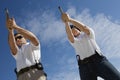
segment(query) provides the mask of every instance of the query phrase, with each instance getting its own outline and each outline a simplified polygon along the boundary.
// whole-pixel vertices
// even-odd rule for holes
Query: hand
[[[70,19],[69,15],[66,13],[62,13],[62,14],[61,18],[63,22],[68,22]]]
[[[16,27],[16,23],[14,19],[15,18],[10,18],[6,20],[6,25],[8,29],[14,29]]]

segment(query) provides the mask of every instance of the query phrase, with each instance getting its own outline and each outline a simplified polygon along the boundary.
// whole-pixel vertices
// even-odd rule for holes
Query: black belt
[[[95,51],[95,55],[94,53],[93,55],[82,60],[80,60],[80,56],[78,55],[77,54],[78,65],[83,64],[89,63],[97,61],[100,61],[103,57],[104,59],[104,56],[99,54],[99,53]]]
[[[15,68],[15,72],[17,76],[17,77],[25,72],[29,71],[30,69],[34,69],[43,70],[43,67],[41,63],[36,63],[38,64],[32,65],[32,66],[21,69],[18,73]]]

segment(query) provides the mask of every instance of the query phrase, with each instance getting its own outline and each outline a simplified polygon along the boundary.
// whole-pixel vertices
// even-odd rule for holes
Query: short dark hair
[[[76,28],[75,27],[74,25],[70,25],[71,30],[72,28]]]
[[[77,30],[82,31],[80,29],[73,25],[70,25],[71,30],[73,28],[79,29]]]
[[[14,36],[18,35],[19,34],[21,33],[15,33]]]

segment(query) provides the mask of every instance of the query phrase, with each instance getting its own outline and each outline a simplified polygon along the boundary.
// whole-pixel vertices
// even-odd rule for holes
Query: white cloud
[[[48,79],[52,80],[79,80],[79,76],[76,76],[76,72],[58,72],[60,73],[56,74]]]
[[[112,21],[110,16],[107,16],[102,13],[99,13],[93,16],[90,14],[90,10],[89,9],[85,9],[82,11],[77,11],[77,10],[74,6],[70,6],[68,10],[67,11],[70,15],[71,16],[87,25],[91,27],[95,30],[96,35],[96,39],[102,50],[105,54],[107,56],[110,58],[115,57],[120,57],[120,48],[119,50],[120,44],[119,46],[120,40],[120,25],[116,19],[116,21]],[[64,25],[61,20],[62,19],[57,19],[57,15],[55,15],[54,11],[46,10],[42,12],[41,10],[39,11],[37,10],[36,12],[34,9],[34,12],[28,12],[27,14],[27,18],[23,24],[27,25],[30,30],[39,36],[41,41],[47,44],[52,42],[57,41],[65,42],[66,40],[66,36],[65,32]]]
[[[94,16],[91,16],[89,9],[86,9],[79,13],[76,12],[76,8],[73,7],[67,10],[67,11],[71,16],[87,25],[91,27],[95,30],[96,35],[96,39],[98,43],[99,44],[101,49],[108,58],[113,58],[120,57],[120,48],[119,50],[120,44],[119,46],[120,40],[120,28],[118,23],[115,23],[118,21],[112,21],[109,16],[105,16],[105,15],[101,13]],[[56,44],[51,42],[57,41],[61,41],[63,44],[66,40],[66,35],[64,27],[64,25],[59,18],[58,20],[57,18],[53,12],[54,11],[46,11],[41,14],[43,15],[39,15],[39,12],[37,12],[34,14],[30,14],[31,17],[30,17],[26,20],[24,24],[28,26],[29,30],[33,31],[33,32],[39,36],[40,36],[40,40],[45,44],[49,44],[51,43],[52,45]],[[74,72],[67,72],[70,70],[62,72],[60,71],[56,72],[54,76],[54,73],[52,77],[49,77],[50,80],[79,80],[79,78],[78,73]],[[72,66],[73,67],[75,61],[71,63],[69,63],[72,59],[70,59],[72,58],[68,59],[68,63]],[[100,77],[99,80],[102,80]],[[65,64],[63,64],[63,65],[67,65]],[[61,67],[60,70],[62,69]],[[67,53],[66,55],[68,55]],[[60,60],[58,61],[60,62]],[[62,61],[61,63],[62,65]]]
[[[43,15],[39,15],[39,13],[37,12],[33,14],[34,13],[29,14],[29,16],[26,20],[24,24],[27,25],[30,30],[39,36],[40,36],[40,40],[45,43],[48,44],[50,42],[52,42],[58,40],[63,40],[64,42],[65,36],[65,32],[64,25],[61,21],[61,20],[56,18],[56,17],[52,11],[46,11],[41,14]]]
[[[120,31],[119,27],[120,29],[120,24],[116,23],[117,22],[119,21],[113,21],[115,22],[112,21],[110,16],[106,16],[102,13],[100,13],[94,16],[91,16],[89,9],[86,9],[82,11],[82,12],[78,14],[75,12],[73,11],[76,11],[76,8],[73,7],[67,10],[69,11],[66,11],[76,19],[89,26],[93,28],[95,32],[96,36],[96,39],[102,50],[107,57],[110,58],[120,57],[120,48],[119,50],[120,44],[119,46],[120,40]]]

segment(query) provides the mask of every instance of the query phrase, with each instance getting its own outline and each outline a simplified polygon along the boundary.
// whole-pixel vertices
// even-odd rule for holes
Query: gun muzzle
[[[7,8],[5,8],[6,19],[8,20],[10,17],[9,16],[9,12]]]
[[[59,6],[58,8],[61,14],[63,13],[63,11],[61,7]]]

